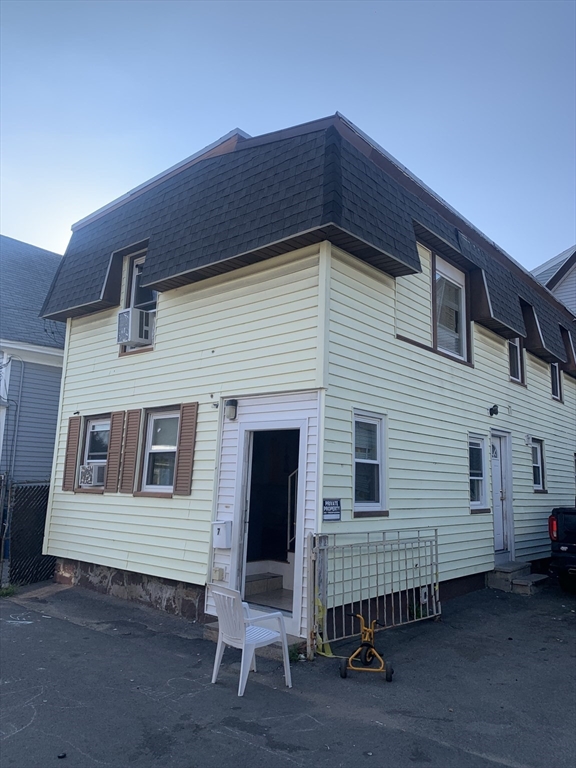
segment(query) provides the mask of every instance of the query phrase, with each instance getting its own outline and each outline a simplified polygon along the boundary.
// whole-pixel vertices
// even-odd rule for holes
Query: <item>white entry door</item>
[[[511,494],[508,472],[509,463],[508,459],[509,437],[502,435],[492,435],[491,442],[492,497],[492,501],[494,528],[494,544],[497,564],[511,560],[513,556],[513,536]]]
[[[317,393],[305,393],[238,398],[237,419],[223,418],[216,499],[215,521],[229,523],[232,532],[230,548],[213,548],[210,570],[211,580],[241,591],[254,612],[284,611],[286,628],[289,634],[306,638],[308,630],[307,555],[308,537],[317,527],[317,461],[319,400]],[[206,595],[206,612],[214,616],[215,608],[209,589]]]

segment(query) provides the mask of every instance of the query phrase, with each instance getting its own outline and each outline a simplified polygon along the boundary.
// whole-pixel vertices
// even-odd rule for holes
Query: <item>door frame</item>
[[[278,420],[253,420],[239,421],[239,432],[233,531],[234,529],[231,571],[235,582],[231,587],[243,592],[245,580],[249,517],[249,501],[252,459],[252,434],[257,431],[266,431],[299,430],[298,475],[296,518],[296,536],[294,558],[294,574],[292,616],[285,616],[285,623],[288,634],[300,636],[300,628],[302,604],[302,589],[304,558],[304,529],[308,419],[303,418],[287,419]],[[265,613],[270,611],[253,609],[253,613]]]
[[[513,497],[512,452],[511,433],[500,429],[492,429],[490,435],[490,442],[494,436],[501,440],[501,464],[503,479],[503,488],[505,497],[503,501],[503,522],[509,548],[503,552],[496,552],[494,544],[495,511],[493,507],[494,480],[492,473],[491,441],[489,450],[491,479],[493,532],[492,539],[496,565],[501,564],[515,560],[514,516]]]

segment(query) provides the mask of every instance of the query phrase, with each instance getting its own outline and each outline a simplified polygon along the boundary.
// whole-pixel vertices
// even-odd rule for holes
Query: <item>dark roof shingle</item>
[[[64,343],[65,330],[61,324],[39,318],[39,312],[62,259],[61,255],[0,234],[0,337],[6,341],[21,342],[41,346],[62,348]]]
[[[505,336],[526,335],[521,302],[532,305],[537,313],[548,359],[567,360],[559,325],[573,331],[573,318],[538,282],[453,209],[338,115],[303,126],[256,138],[240,138],[220,154],[197,158],[193,164],[145,186],[84,221],[75,229],[60,270],[43,308],[44,316],[60,319],[118,305],[120,298],[120,271],[122,250],[139,243],[148,248],[142,282],[162,291],[208,277],[302,246],[327,239],[394,277],[420,271],[416,237],[469,270],[484,270],[491,314],[484,324]]]

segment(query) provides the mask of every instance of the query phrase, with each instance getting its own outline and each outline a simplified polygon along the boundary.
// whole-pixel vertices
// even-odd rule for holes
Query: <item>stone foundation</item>
[[[203,623],[207,621],[213,621],[214,617],[207,617],[204,612],[204,600],[205,588],[201,586],[84,562],[62,558],[57,558],[54,579],[57,583],[78,586],[102,593],[148,605],[175,615],[179,615],[192,621]]]

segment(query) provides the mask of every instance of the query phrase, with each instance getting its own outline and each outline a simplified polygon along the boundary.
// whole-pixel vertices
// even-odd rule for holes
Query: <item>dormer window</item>
[[[145,257],[134,259],[132,267],[130,301],[128,306],[149,312],[156,312],[157,292],[147,287],[142,287],[141,282],[141,278]]]
[[[125,300],[125,309],[120,312],[118,318],[118,343],[123,345],[121,351],[126,352],[144,349],[153,346],[156,316],[157,291],[142,285],[142,273],[146,254],[133,256],[129,263]]]
[[[551,390],[553,399],[561,401],[562,399],[561,379],[561,375],[560,368],[558,363],[551,363],[550,367],[551,381]]]
[[[454,357],[463,360],[467,360],[467,328],[465,282],[465,274],[440,258],[436,256],[435,289],[435,346],[437,350]]]
[[[521,339],[517,337],[508,340],[509,364],[509,370],[510,380],[514,382],[524,384],[524,371],[523,348]]]

